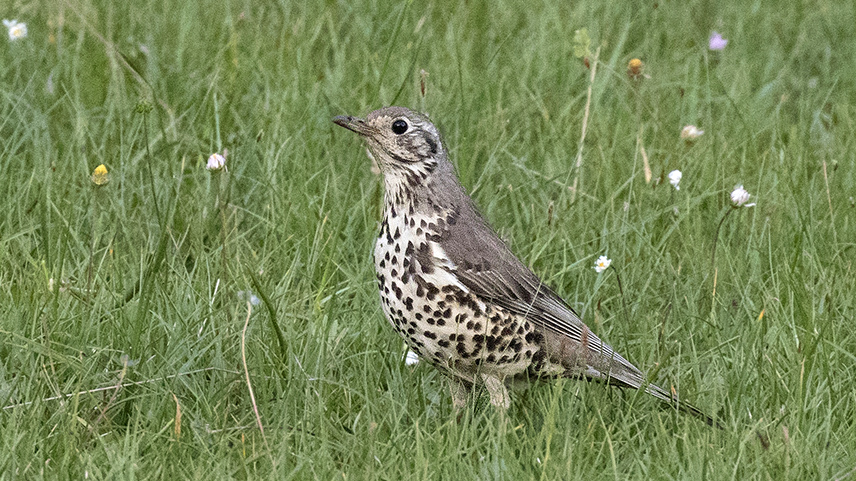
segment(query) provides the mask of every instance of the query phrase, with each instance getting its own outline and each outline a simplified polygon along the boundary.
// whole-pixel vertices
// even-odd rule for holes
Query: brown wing
[[[436,241],[450,261],[445,268],[475,295],[485,301],[524,317],[537,326],[545,335],[552,363],[560,363],[568,369],[577,371],[568,374],[581,374],[636,388],[640,388],[644,381],[642,373],[597,336],[585,325],[575,311],[547,286],[526,266],[521,263],[475,211],[470,215],[455,217],[466,218],[467,222],[447,222],[442,233],[436,237]]]

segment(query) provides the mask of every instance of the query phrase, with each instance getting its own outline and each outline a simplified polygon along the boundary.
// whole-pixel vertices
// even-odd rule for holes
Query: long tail
[[[680,411],[694,416],[702,420],[710,426],[724,429],[724,426],[712,417],[691,404],[678,398],[678,397],[654,384],[648,384],[644,389],[645,392],[657,398],[667,404],[674,407]]]

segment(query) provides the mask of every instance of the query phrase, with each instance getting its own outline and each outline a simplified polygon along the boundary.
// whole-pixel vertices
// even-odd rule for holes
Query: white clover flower
[[[756,203],[747,203],[751,196],[744,188],[743,185],[737,185],[734,189],[730,195],[731,200],[735,207],[751,207],[756,205]]]
[[[680,137],[682,140],[692,141],[704,134],[704,131],[699,129],[694,125],[687,125],[681,130]]]
[[[405,357],[405,364],[409,366],[416,365],[420,360],[418,356],[414,351],[410,350],[408,350]]]
[[[206,167],[209,171],[218,171],[224,169],[226,164],[226,160],[224,156],[218,153],[213,153],[208,159]]]
[[[27,37],[27,27],[25,23],[20,23],[16,20],[11,20],[3,19],[3,25],[7,27],[8,31],[9,39],[13,41]]]
[[[679,184],[682,178],[682,172],[679,170],[672,170],[668,175],[669,182],[673,185],[676,190],[680,190]]]
[[[604,255],[601,255],[596,261],[594,268],[597,273],[601,273],[609,267],[612,261]]]

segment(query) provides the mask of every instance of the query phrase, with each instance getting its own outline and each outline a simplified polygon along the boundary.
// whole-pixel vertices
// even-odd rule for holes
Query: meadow
[[[487,2],[265,1],[190,2],[85,0],[7,1],[0,8],[0,18],[27,23],[0,42],[0,479],[678,479],[856,479],[856,58],[856,8],[852,2],[806,1]],[[371,258],[384,192],[358,137],[332,124],[333,115],[363,115],[388,104],[426,111],[441,130],[462,182],[511,249],[573,306],[592,329],[656,381],[716,417],[724,429],[714,429],[636,392],[572,380],[540,383],[514,393],[510,410],[502,415],[477,395],[458,419],[444,377],[424,363],[405,365],[405,345],[382,317]],[[738,184],[752,196],[739,208],[729,197]],[[213,153],[224,154],[226,169],[205,168]],[[601,254],[613,262],[600,274],[592,268]],[[680,138],[688,124],[705,132],[694,138]],[[668,174],[683,173],[677,190]]]

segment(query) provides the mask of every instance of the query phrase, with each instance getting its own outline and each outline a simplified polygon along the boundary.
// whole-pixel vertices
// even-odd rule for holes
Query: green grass
[[[0,15],[28,23],[29,37],[0,46],[0,479],[439,479],[838,479],[856,475],[856,272],[856,87],[854,6],[846,2],[643,2],[414,2],[182,2],[73,0],[5,3]],[[440,127],[463,182],[511,248],[577,309],[592,328],[658,382],[720,418],[726,429],[715,430],[635,393],[574,381],[546,383],[516,394],[504,417],[479,398],[458,422],[443,377],[427,366],[405,367],[402,342],[382,318],[370,258],[383,193],[357,138],[329,122],[335,114],[361,115],[390,103],[426,110]],[[573,54],[573,31],[586,27],[599,54],[580,169],[575,168],[591,72]],[[246,337],[246,361],[264,433],[258,429],[241,359],[241,334],[247,314],[246,290],[269,300],[253,308]],[[719,232],[714,267],[710,257],[718,222],[730,207],[729,192],[740,182],[758,204],[730,214]],[[228,149],[228,173],[211,174],[204,167],[207,155]],[[631,57],[642,58],[648,78],[631,82],[624,70]],[[677,138],[685,124],[695,124],[707,132],[691,146]],[[708,52],[706,39],[714,29],[730,40],[724,52]],[[109,169],[110,184],[96,189],[89,176],[101,162]],[[601,253],[617,268],[598,275],[590,267]],[[684,171],[679,192],[663,180],[672,168]],[[646,183],[640,144],[648,156],[654,179]],[[425,97],[419,91],[419,69],[429,72]],[[281,346],[271,322],[271,309],[285,341]]]

